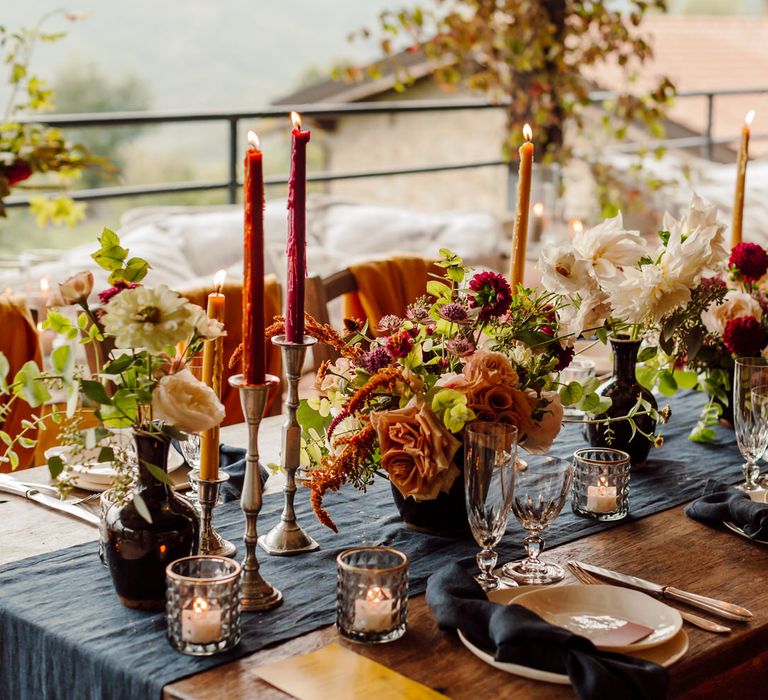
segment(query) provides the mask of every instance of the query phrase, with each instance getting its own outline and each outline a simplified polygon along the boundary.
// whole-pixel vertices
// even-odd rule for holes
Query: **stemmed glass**
[[[745,460],[743,467],[745,482],[736,487],[745,490],[757,490],[761,488],[758,483],[759,469],[757,464],[768,446],[768,409],[765,405],[764,392],[768,390],[768,360],[757,358],[741,358],[736,360],[733,393],[734,425],[738,447]]]
[[[517,427],[489,422],[477,421],[468,425],[465,431],[464,445],[465,455],[464,464],[465,494],[469,525],[476,542],[483,549],[475,556],[481,573],[475,578],[486,591],[499,587],[499,579],[492,573],[497,561],[497,554],[493,549],[504,534],[508,521],[514,486],[518,432]]]
[[[553,456],[541,455],[526,455],[526,468],[516,473],[516,481],[512,510],[519,522],[528,533],[524,541],[528,557],[518,562],[507,563],[502,568],[502,574],[522,584],[548,584],[557,582],[564,579],[565,571],[558,565],[540,561],[539,556],[544,547],[544,542],[541,535],[548,525],[556,519],[565,504],[572,480],[572,466],[570,461]]]

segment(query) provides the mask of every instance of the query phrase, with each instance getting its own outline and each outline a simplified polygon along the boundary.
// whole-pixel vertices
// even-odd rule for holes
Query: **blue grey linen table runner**
[[[159,699],[164,685],[332,623],[335,618],[336,555],[347,547],[376,544],[389,545],[406,552],[410,559],[410,594],[423,594],[428,576],[447,562],[456,561],[472,567],[477,548],[473,540],[455,540],[406,531],[400,522],[387,482],[379,480],[365,495],[348,486],[325,500],[340,530],[338,535],[318,524],[309,505],[308,494],[301,489],[297,495],[298,519],[321,545],[320,551],[295,557],[271,557],[258,550],[264,576],[284,592],[284,603],[272,612],[243,614],[242,643],[232,651],[208,658],[187,657],[173,650],[166,640],[164,614],[128,610],[118,604],[107,569],[99,561],[95,541],[27,559],[0,568],[0,698],[10,700],[71,699],[116,700]],[[741,462],[732,431],[720,430],[718,446],[693,444],[686,437],[703,404],[703,396],[691,393],[672,398],[673,418],[665,429],[666,443],[662,449],[652,451],[647,465],[631,473],[630,520],[653,514],[696,498],[710,475],[731,484],[741,480]],[[549,528],[545,538],[549,547],[565,543],[621,523],[600,523],[574,516],[568,503],[557,521]],[[216,511],[217,529],[228,539],[239,544],[241,554],[244,521],[237,502],[223,503]],[[521,557],[524,533],[513,517],[498,549],[501,562]],[[551,452],[566,457],[585,444],[578,426],[566,425]],[[258,525],[263,533],[277,521],[282,505],[281,494],[267,495]]]

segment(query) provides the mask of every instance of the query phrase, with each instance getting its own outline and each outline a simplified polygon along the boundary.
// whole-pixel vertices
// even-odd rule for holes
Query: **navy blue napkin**
[[[220,498],[224,502],[239,500],[241,496],[245,473],[246,455],[246,449],[222,444],[220,448],[220,458],[219,467],[230,475],[230,479],[221,485]],[[260,464],[260,481],[263,489],[269,473],[264,466]],[[175,449],[181,454],[180,444],[176,439],[171,442]]]
[[[479,585],[468,572],[455,563],[442,568],[429,578],[425,599],[435,615],[439,627],[444,630],[458,629],[476,646],[493,655],[497,661],[512,663],[569,676],[576,694],[581,700],[660,700],[667,696],[668,672],[659,665],[633,657],[598,650],[590,641],[563,628],[551,625],[534,613],[519,605],[505,606],[490,602]]]
[[[748,537],[758,540],[768,540],[768,504],[752,501],[746,492],[729,486],[717,480],[709,479],[706,484],[703,496],[689,504],[685,510],[686,514],[693,519],[712,524],[720,524],[727,521],[732,523],[744,531]]]

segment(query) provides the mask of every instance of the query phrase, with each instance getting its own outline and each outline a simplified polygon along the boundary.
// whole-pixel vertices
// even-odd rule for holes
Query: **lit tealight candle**
[[[356,631],[373,633],[389,631],[392,626],[393,603],[390,589],[372,585],[367,591],[364,599],[355,600],[355,616],[353,627]]]
[[[584,225],[581,219],[575,218],[568,221],[568,227],[571,233],[574,234],[582,233],[584,229]]]
[[[587,492],[587,510],[593,513],[614,513],[617,509],[617,490],[615,486],[608,486],[605,477],[598,478],[598,484],[589,486]]]
[[[182,641],[198,644],[206,644],[220,641],[222,637],[222,627],[221,610],[215,609],[209,609],[209,604],[204,598],[198,597],[194,599],[191,609],[181,611],[181,635]]]

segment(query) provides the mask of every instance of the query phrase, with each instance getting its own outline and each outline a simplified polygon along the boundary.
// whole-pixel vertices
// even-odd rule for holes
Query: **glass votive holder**
[[[626,452],[611,448],[586,448],[578,450],[574,453],[573,470],[572,509],[575,514],[601,521],[612,521],[621,519],[627,516],[629,509],[630,457]]]
[[[408,592],[408,557],[400,551],[385,547],[363,547],[343,551],[337,558],[337,626],[341,635],[353,641],[365,643],[381,643],[396,640],[405,633],[406,627]]]
[[[567,367],[560,372],[560,382],[565,385],[575,381],[582,384],[596,373],[596,363],[592,360],[586,358],[574,357],[568,367]],[[571,406],[564,407],[564,415],[567,417],[578,417],[583,416],[583,412]]]
[[[237,645],[240,640],[240,587],[241,567],[239,563],[226,557],[201,555],[182,558],[171,563],[166,570],[166,607],[167,635],[172,646],[182,653],[198,656],[207,656],[227,650]]]

